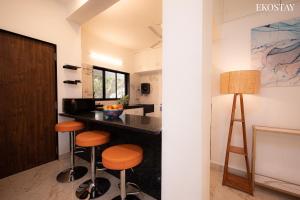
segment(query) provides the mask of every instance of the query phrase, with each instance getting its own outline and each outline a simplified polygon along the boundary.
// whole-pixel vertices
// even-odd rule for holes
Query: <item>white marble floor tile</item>
[[[256,187],[255,189],[254,196],[249,195],[245,193],[226,186],[222,186],[222,180],[223,176],[222,171],[215,168],[211,168],[210,187],[210,200],[294,200],[298,199],[296,197],[292,197],[281,193],[276,192],[266,189],[260,187]]]
[[[48,163],[31,169],[5,178],[0,180],[0,199],[7,200],[76,200],[75,192],[77,188],[81,183],[90,178],[89,171],[86,176],[72,183],[58,183],[56,180],[56,175],[61,171],[69,167],[69,156],[63,156],[59,160]],[[222,171],[211,167],[210,200],[296,200],[296,198],[262,188],[258,187],[256,188],[254,196],[252,196],[226,186],[222,186]],[[106,194],[98,198],[98,200],[109,200],[118,195],[119,195],[119,189],[118,187],[119,179],[105,172],[96,173],[98,177],[105,177],[109,179],[111,183],[111,188]],[[141,200],[156,200],[145,193],[141,193],[139,196]],[[89,167],[89,163],[79,158],[76,158],[76,164]]]
[[[76,200],[75,192],[77,188],[80,184],[86,180],[90,179],[90,175],[89,173],[82,178],[71,183],[58,183],[56,180],[56,175],[61,171],[69,167],[69,163],[70,161],[68,156],[62,156],[59,160],[48,163],[19,173],[5,178],[0,180],[0,199],[7,200]],[[98,200],[109,200],[118,195],[119,195],[119,189],[118,187],[119,179],[105,172],[98,172],[96,177],[104,177],[109,179],[111,183],[111,186],[108,192],[104,195],[98,198]],[[137,196],[142,200],[156,200],[145,193],[141,193]],[[81,159],[76,157],[76,164],[89,167],[89,163]]]

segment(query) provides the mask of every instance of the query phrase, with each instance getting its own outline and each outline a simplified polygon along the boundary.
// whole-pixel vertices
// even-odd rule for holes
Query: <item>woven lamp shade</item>
[[[260,84],[260,71],[258,70],[243,70],[239,71],[234,71],[222,73],[220,79],[220,90],[221,94],[232,94],[236,93],[249,94],[254,94],[259,92]]]

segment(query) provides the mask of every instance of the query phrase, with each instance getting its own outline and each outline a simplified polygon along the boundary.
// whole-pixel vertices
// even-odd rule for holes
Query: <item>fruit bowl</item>
[[[123,106],[121,105],[110,105],[108,106],[104,106],[103,108],[103,112],[106,119],[115,119],[119,118],[119,117],[123,112]]]

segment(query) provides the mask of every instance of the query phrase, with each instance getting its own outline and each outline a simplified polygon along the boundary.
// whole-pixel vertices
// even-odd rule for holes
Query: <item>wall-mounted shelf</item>
[[[77,84],[82,82],[79,80],[67,80],[63,81],[64,83],[69,84],[73,84],[77,85]]]
[[[81,67],[70,65],[64,65],[63,68],[73,70],[77,70],[78,68],[82,68]]]

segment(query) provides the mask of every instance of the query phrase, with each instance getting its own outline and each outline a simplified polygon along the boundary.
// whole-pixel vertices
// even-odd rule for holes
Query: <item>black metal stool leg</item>
[[[95,147],[92,147],[91,152],[91,179],[86,181],[80,185],[76,191],[76,196],[80,199],[94,199],[103,195],[108,191],[110,187],[110,183],[108,179],[104,178],[96,178],[95,175],[96,175],[95,170]]]
[[[89,170],[85,167],[81,166],[75,166],[74,150],[75,144],[75,131],[71,131],[73,132],[70,132],[70,149],[71,153],[70,164],[71,167],[59,173],[56,178],[58,182],[64,183],[71,182],[75,180],[79,179],[85,175],[88,171]]]

